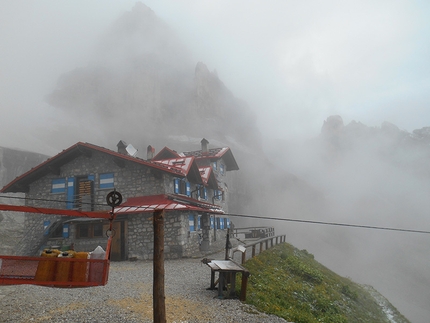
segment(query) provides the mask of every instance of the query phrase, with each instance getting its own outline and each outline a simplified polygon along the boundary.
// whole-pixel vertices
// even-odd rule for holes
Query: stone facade
[[[106,204],[106,195],[114,189],[122,194],[124,201],[132,197],[166,194],[177,194],[174,183],[178,175],[125,158],[106,156],[106,153],[94,150],[71,157],[59,167],[45,172],[43,176],[39,176],[28,185],[26,205],[62,209],[70,208],[72,201],[67,189],[71,178],[76,186],[80,179],[92,182],[91,198],[85,201],[92,205],[77,205],[73,204],[73,208],[80,207],[93,211],[109,211],[110,207]],[[108,220],[85,219],[39,214],[26,214],[24,222],[24,240],[16,254],[23,255],[36,255],[45,247],[73,248],[77,251],[92,251],[99,245],[105,248],[107,239],[103,234],[80,236],[80,227],[97,227],[105,232],[108,227]],[[166,211],[165,216],[165,258],[191,257],[203,249],[208,250],[216,245],[223,246],[226,228],[214,230],[211,224],[210,215],[204,212],[188,211]],[[121,256],[117,260],[134,259],[153,259],[153,227],[150,213],[135,214],[122,215],[116,220],[119,249]],[[227,177],[224,171],[219,170],[226,164],[219,157],[213,170],[218,183],[218,189],[207,189],[206,199],[201,202],[217,204],[227,211],[228,194],[219,197],[220,189],[228,193]],[[101,176],[108,173],[113,175],[113,183],[111,188],[102,188]],[[186,196],[197,200],[197,190],[201,184],[189,182],[190,193]],[[53,190],[53,182],[60,179],[64,182],[64,188],[58,192]],[[190,216],[195,218],[194,226],[190,226]],[[200,227],[197,221],[200,217]]]

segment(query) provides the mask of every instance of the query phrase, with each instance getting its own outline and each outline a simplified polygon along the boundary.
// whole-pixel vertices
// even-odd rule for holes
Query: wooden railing
[[[242,235],[246,238],[263,238],[275,236],[275,229],[272,227],[245,227],[243,228],[234,228],[232,233],[234,237],[238,238],[240,236],[238,235]]]
[[[281,235],[265,238],[249,244],[244,245],[240,245],[232,250],[232,258],[234,258],[234,253],[238,251],[242,253],[241,260],[241,264],[244,264],[246,260],[247,254],[248,249],[251,248],[251,257],[253,258],[254,257],[263,251],[268,249],[278,244],[282,243],[286,241],[286,235],[284,234],[285,235]],[[257,254],[257,250],[258,248],[258,252]]]

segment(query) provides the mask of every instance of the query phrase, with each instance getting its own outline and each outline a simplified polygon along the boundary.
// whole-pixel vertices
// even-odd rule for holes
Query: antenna
[[[127,152],[130,156],[135,157],[135,156],[137,153],[139,151],[130,144],[128,144],[126,148],[125,148]]]

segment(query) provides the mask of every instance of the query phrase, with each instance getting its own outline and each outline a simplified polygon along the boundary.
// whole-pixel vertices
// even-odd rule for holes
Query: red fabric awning
[[[116,215],[121,214],[152,212],[156,210],[177,211],[193,211],[209,213],[224,214],[224,211],[219,206],[198,201],[184,196],[159,194],[161,195],[142,196],[130,198],[124,203],[113,210]]]

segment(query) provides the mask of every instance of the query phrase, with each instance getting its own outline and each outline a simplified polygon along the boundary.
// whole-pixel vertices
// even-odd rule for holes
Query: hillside
[[[410,321],[401,315],[393,305],[373,288],[369,286],[360,285],[338,275],[317,262],[312,255],[305,250],[299,250],[289,244],[285,243],[276,246],[247,261],[244,266],[251,272],[248,286],[247,303],[254,305],[258,310],[279,316],[289,321],[297,323],[315,323],[319,322],[336,323],[356,322],[379,323],[385,322],[390,323],[406,323]]]

